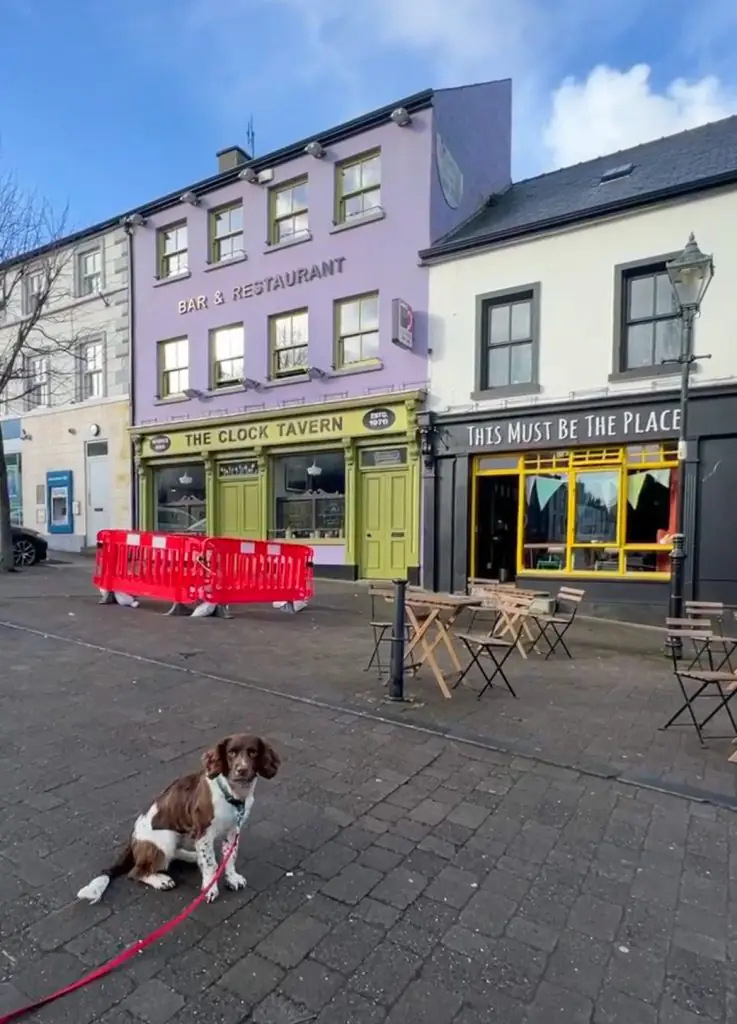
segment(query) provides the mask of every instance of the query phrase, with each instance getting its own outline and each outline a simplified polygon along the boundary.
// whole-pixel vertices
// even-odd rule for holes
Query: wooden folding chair
[[[737,648],[737,638],[725,636],[724,629],[725,608],[723,602],[684,601],[684,610],[686,618],[693,619],[708,620],[709,624],[713,631],[712,641],[704,649],[702,645],[694,645],[695,655],[689,667],[698,664],[701,668],[701,657],[706,654],[709,661],[709,670],[720,671],[726,664],[731,672],[735,670],[730,659]]]
[[[722,708],[726,711],[734,732],[737,737],[737,723],[728,704],[737,690],[737,675],[733,672],[695,667],[695,663],[685,669],[680,665],[678,655],[678,644],[674,644],[673,640],[690,640],[700,655],[704,654],[714,636],[709,619],[686,619],[667,618],[666,625],[674,672],[682,694],[684,702],[662,728],[663,732],[675,724],[680,716],[687,712],[698,736],[700,744],[704,747],[703,729]],[[704,697],[718,700],[717,706],[702,720],[698,721],[693,705],[696,700]],[[697,687],[693,693],[689,694],[685,681],[697,683]],[[711,687],[713,692],[707,692]],[[712,737],[716,739],[726,737]]]
[[[556,600],[556,612],[551,615],[545,615],[531,614],[539,630],[539,634],[535,639],[536,646],[542,638],[549,647],[545,655],[546,661],[560,645],[571,660],[572,656],[565,642],[564,637],[574,621],[579,607],[585,595],[585,590],[565,586],[560,588]]]

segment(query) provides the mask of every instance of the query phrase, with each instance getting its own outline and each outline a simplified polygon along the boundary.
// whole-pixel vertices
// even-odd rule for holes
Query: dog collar
[[[226,785],[222,775],[218,775],[215,780],[221,793],[228,803],[239,811],[243,811],[245,807],[245,800],[235,797]]]

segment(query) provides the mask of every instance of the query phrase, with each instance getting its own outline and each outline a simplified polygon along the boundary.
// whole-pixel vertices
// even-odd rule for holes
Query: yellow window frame
[[[516,551],[517,572],[519,576],[544,577],[565,575],[575,578],[658,580],[670,579],[670,572],[650,572],[646,574],[626,570],[627,552],[654,552],[665,554],[672,550],[672,544],[625,544],[627,483],[628,473],[636,469],[641,471],[679,468],[675,442],[666,441],[642,446],[638,453],[637,446],[601,446],[584,449],[501,454],[497,457],[501,463],[517,458],[517,467],[494,468],[494,456],[489,454],[474,458],[471,485],[471,535],[469,549],[470,566],[476,565],[477,478],[484,476],[518,476],[519,482]],[[524,567],[524,525],[527,476],[567,476],[567,516],[565,546],[565,565],[560,569],[530,569]],[[618,472],[618,493],[616,541],[611,543],[575,543],[576,479],[578,474],[597,470]],[[573,568],[573,554],[575,550],[618,550],[618,570],[609,572]],[[479,465],[482,459],[487,463],[482,470]]]

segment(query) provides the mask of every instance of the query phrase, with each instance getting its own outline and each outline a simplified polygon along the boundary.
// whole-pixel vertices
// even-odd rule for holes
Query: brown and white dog
[[[167,871],[173,859],[197,864],[200,870],[202,891],[210,885],[217,871],[216,841],[224,840],[223,849],[236,845],[224,871],[225,884],[231,889],[238,890],[246,887],[246,880],[235,868],[240,832],[251,812],[257,778],[273,779],[280,766],[279,754],[263,739],[255,735],[239,734],[225,738],[203,755],[204,769],[176,780],[154,801],[146,813],[137,817],[131,838],[115,863],[78,892],[78,898],[94,903],[100,902],[112,879],[125,874],[157,890],[172,889],[176,884]],[[214,885],[208,890],[207,903],[218,897],[218,886]],[[184,848],[184,841],[193,841],[193,849]]]

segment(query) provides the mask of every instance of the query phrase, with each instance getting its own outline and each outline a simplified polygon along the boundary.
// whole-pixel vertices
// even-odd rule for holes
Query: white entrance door
[[[95,545],[98,532],[108,528],[110,523],[109,512],[109,487],[108,442],[104,441],[87,442],[86,461],[86,544],[90,547]]]

